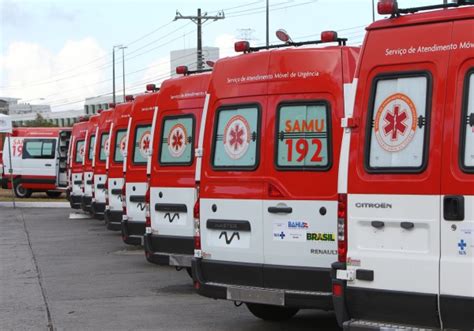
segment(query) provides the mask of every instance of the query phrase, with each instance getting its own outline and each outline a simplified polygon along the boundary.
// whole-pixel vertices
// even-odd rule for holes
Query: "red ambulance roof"
[[[12,134],[12,136],[21,137],[57,137],[61,131],[71,131],[71,128],[48,127],[28,127],[24,128],[14,128]]]
[[[367,27],[367,30],[371,30],[398,27],[406,25],[426,24],[458,20],[471,18],[474,14],[474,7],[463,7],[430,11],[426,12],[421,12],[414,14],[404,14],[399,17],[380,20]]]

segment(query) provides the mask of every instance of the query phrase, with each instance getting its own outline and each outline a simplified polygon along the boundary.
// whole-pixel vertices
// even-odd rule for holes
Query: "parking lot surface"
[[[301,311],[292,320],[282,323],[265,322],[256,318],[248,312],[244,305],[238,308],[231,302],[208,299],[194,293],[191,280],[185,271],[178,272],[172,268],[155,266],[146,262],[142,249],[123,245],[119,233],[106,230],[103,222],[92,219],[69,219],[70,208],[30,208],[16,209],[0,207],[0,330],[185,330],[339,330],[333,314],[312,310]]]

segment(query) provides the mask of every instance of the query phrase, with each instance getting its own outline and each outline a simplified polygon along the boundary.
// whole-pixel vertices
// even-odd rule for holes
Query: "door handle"
[[[385,225],[383,221],[372,221],[371,224],[372,227],[379,229],[383,228]]]
[[[277,214],[279,213],[284,214],[288,214],[292,213],[292,207],[284,207],[274,206],[272,207],[268,207],[268,212],[270,213]]]
[[[53,165],[51,164],[45,164],[46,167],[51,167]]]
[[[415,225],[414,224],[413,222],[401,222],[400,225],[403,229],[408,230],[413,229]]]
[[[465,207],[464,196],[445,196],[443,202],[443,207],[444,219],[447,221],[463,221],[465,216]]]

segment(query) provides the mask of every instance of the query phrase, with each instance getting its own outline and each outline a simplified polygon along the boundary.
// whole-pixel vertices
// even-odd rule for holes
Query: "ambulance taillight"
[[[92,201],[95,201],[95,184],[94,175],[92,175],[91,180],[91,187]]]
[[[321,34],[321,38],[320,36],[321,41],[326,43],[329,42],[333,42],[338,40],[338,35],[336,31],[323,31]]]
[[[338,262],[346,262],[347,252],[347,243],[348,245],[347,236],[347,194],[338,194],[338,217],[337,222],[338,244]]]
[[[126,186],[125,181],[122,187],[122,204],[123,218],[126,219],[127,217],[127,211],[126,194]]]
[[[250,45],[248,41],[237,41],[239,42],[235,42],[234,47],[235,52],[248,52],[250,49]]]
[[[188,67],[186,66],[177,66],[176,69],[176,74],[185,75],[188,73]]]
[[[151,234],[151,221],[150,202],[150,186],[148,183],[145,197],[145,233],[147,234]]]
[[[280,190],[274,185],[273,184],[269,184],[268,187],[268,196],[272,198],[280,198],[284,196]]]
[[[108,180],[106,180],[104,185],[105,193],[104,191],[105,195],[105,201],[107,207],[109,204],[109,189]]]
[[[194,249],[200,251],[201,249],[201,243],[200,222],[200,203],[199,190],[199,186],[196,187],[197,193],[197,198],[193,209],[194,227]]]
[[[391,15],[396,13],[398,9],[398,4],[396,0],[380,0],[377,5],[377,10],[379,15]]]

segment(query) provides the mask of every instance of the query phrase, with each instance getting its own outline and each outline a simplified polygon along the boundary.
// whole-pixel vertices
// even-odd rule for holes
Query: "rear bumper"
[[[179,267],[191,267],[191,264],[194,253],[194,240],[192,237],[172,236],[146,234],[144,237],[144,247],[146,256],[148,261],[160,265],[167,265]]]
[[[216,261],[211,262],[198,258],[193,258],[192,262],[193,278],[196,283],[197,292],[201,295],[216,299],[223,299],[242,302],[256,303],[298,308],[310,308],[328,310],[332,310],[332,297],[330,289],[330,279],[329,270],[325,269],[278,266],[273,266],[242,264]],[[263,286],[263,279],[254,279],[254,277],[263,277],[264,273],[271,274],[273,279],[268,282],[278,286]],[[315,289],[308,289],[300,285],[308,282],[316,283],[323,290]],[[318,279],[326,279],[323,284],[318,284]],[[305,275],[306,279],[301,279],[301,275]],[[238,273],[237,269],[242,269]]]
[[[95,201],[91,203],[91,209],[94,216],[95,217],[101,219],[105,218],[104,217],[105,208],[106,204],[104,203]]]
[[[77,195],[72,195],[72,193],[69,197],[69,200],[71,208],[76,209],[81,209],[82,197],[83,196]]]
[[[82,196],[81,199],[81,209],[86,212],[92,212],[91,206],[92,202],[92,197],[90,196]]]
[[[127,219],[122,219],[121,225],[122,237],[124,243],[132,245],[141,245],[142,243],[143,237],[145,233],[145,222],[137,221],[130,221]]]
[[[106,208],[104,215],[105,222],[108,230],[116,231],[120,231],[122,226],[121,224],[123,215],[122,211],[118,211],[107,209]]]

